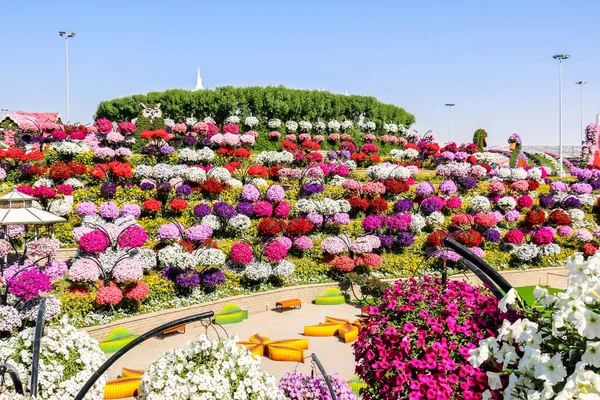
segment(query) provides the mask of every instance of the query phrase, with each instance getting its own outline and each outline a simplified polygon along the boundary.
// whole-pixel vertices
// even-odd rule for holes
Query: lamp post
[[[449,143],[451,140],[451,111],[450,113],[451,107],[453,107],[456,105],[453,103],[446,103],[445,106],[448,107],[448,125]]]
[[[559,54],[553,56],[553,58],[559,60],[559,152],[560,172],[560,177],[563,177],[563,156],[562,135],[563,137],[562,130],[562,61],[568,59],[570,56],[567,54]]]
[[[68,39],[70,38],[74,38],[76,33],[72,32],[58,31],[59,36],[60,36],[65,38],[66,48],[66,120],[67,124],[70,120],[69,115],[69,72],[68,65],[69,67],[68,58]]]
[[[583,147],[584,139],[584,131],[585,133],[584,126],[584,111],[583,90],[584,86],[587,82],[585,81],[579,81],[575,83],[580,86],[581,117],[581,143]]]

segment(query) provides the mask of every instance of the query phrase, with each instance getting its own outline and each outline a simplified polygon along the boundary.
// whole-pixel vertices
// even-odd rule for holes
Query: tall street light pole
[[[562,130],[563,125],[562,122],[562,61],[568,59],[570,56],[567,54],[559,54],[553,56],[553,58],[559,60],[559,151],[560,173],[560,177],[563,177],[563,152],[562,139],[563,135]]]
[[[584,85],[588,82],[584,81],[579,81],[575,83],[580,86],[580,90],[581,108],[581,143],[583,147],[585,131],[584,128],[584,106],[583,93]]]
[[[68,42],[68,38],[75,38],[75,33],[71,32],[59,31],[58,35],[65,38],[66,48],[66,104],[66,120],[67,124],[70,120],[69,111],[69,73]]]
[[[451,107],[453,107],[456,105],[453,103],[446,103],[445,106],[448,107],[448,126],[449,142],[451,142],[451,111],[450,113]]]

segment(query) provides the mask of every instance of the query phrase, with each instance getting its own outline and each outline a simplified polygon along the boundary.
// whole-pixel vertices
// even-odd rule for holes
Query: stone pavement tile
[[[343,318],[354,320],[360,317],[360,308],[349,304],[329,306],[319,306],[312,304],[303,304],[302,309],[288,310],[281,313],[273,311],[250,315],[248,319],[240,323],[223,326],[231,338],[236,334],[240,340],[247,340],[252,335],[258,333],[274,340],[303,338],[303,329],[305,325],[313,325],[325,322],[325,316]],[[204,329],[199,322],[187,326],[185,334],[172,334],[163,339],[153,338],[132,350],[119,360],[115,364],[107,373],[109,378],[114,378],[118,376],[122,367],[138,369],[144,369],[159,355],[169,349],[179,347],[203,333]],[[346,380],[350,379],[354,374],[354,356],[351,344],[346,344],[337,337],[307,337],[309,341],[309,348],[305,353],[305,357],[315,352],[328,373],[337,373]],[[278,380],[286,372],[296,370],[305,373],[310,373],[311,369],[310,359],[303,364],[299,364],[295,362],[275,362],[263,356],[262,363],[263,369],[275,375]],[[217,338],[215,330],[209,329],[208,336],[212,338]],[[224,333],[217,327],[222,337]]]

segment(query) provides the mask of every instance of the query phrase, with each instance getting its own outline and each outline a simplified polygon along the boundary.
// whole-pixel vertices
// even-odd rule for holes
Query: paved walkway
[[[303,338],[303,327],[325,322],[325,317],[329,316],[354,320],[360,317],[360,308],[349,304],[326,306],[319,306],[312,304],[304,304],[300,310],[291,309],[280,313],[273,311],[249,315],[249,319],[237,324],[224,325],[230,337],[237,335],[240,340],[247,340],[252,335],[257,333],[275,340],[286,339]],[[108,372],[109,379],[117,377],[122,367],[137,369],[145,369],[158,355],[171,348],[180,347],[204,332],[204,328],[198,323],[188,325],[185,334],[172,334],[163,339],[153,338],[132,350],[119,360]],[[305,356],[315,353],[319,358],[328,373],[336,373],[347,380],[354,376],[354,356],[351,344],[346,344],[337,337],[307,337],[309,341],[309,349],[305,352]],[[309,374],[312,366],[309,359],[305,364],[299,364],[295,362],[276,362],[264,357],[261,364],[265,370],[275,375],[278,380],[286,372],[296,370]],[[211,329],[208,333],[209,337],[216,338],[215,332]]]

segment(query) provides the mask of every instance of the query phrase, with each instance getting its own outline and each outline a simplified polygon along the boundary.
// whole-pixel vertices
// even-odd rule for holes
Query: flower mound
[[[309,376],[296,371],[292,372],[288,372],[280,379],[279,387],[289,400],[319,399],[328,400],[332,399],[327,386],[323,377],[319,375],[314,377]],[[357,398],[347,383],[337,374],[328,375],[335,393],[338,400],[356,400]]]
[[[61,320],[57,325],[45,327],[40,354],[38,399],[45,400],[72,399],[83,385],[102,364],[107,359],[100,349],[96,340],[92,339],[86,332],[81,331]],[[30,376],[33,347],[32,337],[34,328],[28,328],[2,342],[0,349],[0,359],[6,360],[17,369],[19,375],[22,379]],[[99,400],[104,398],[103,387],[106,381],[105,377],[101,377],[87,394],[86,399]],[[29,387],[29,382],[23,382],[25,387]]]
[[[197,340],[189,342],[181,348],[169,350],[157,358],[146,370],[140,384],[140,389],[143,394],[141,398],[145,400],[160,400],[164,399],[181,400],[190,399],[192,395],[199,399],[212,400],[254,399],[271,400],[287,400],[278,388],[274,377],[260,369],[260,358],[252,356],[247,349],[238,346],[235,340],[228,339],[216,340],[211,340],[202,334]]]
[[[489,293],[462,282],[450,281],[444,289],[439,281],[426,276],[422,282],[414,279],[397,281],[394,287],[387,290],[382,299],[382,305],[370,309],[371,316],[359,335],[358,341],[354,344],[357,374],[368,384],[362,396],[366,400],[401,398],[406,399],[427,398],[431,399],[478,398],[487,388],[487,377],[485,373],[468,364],[469,349],[475,348],[479,341],[501,325],[501,314],[497,307],[497,300]]]

